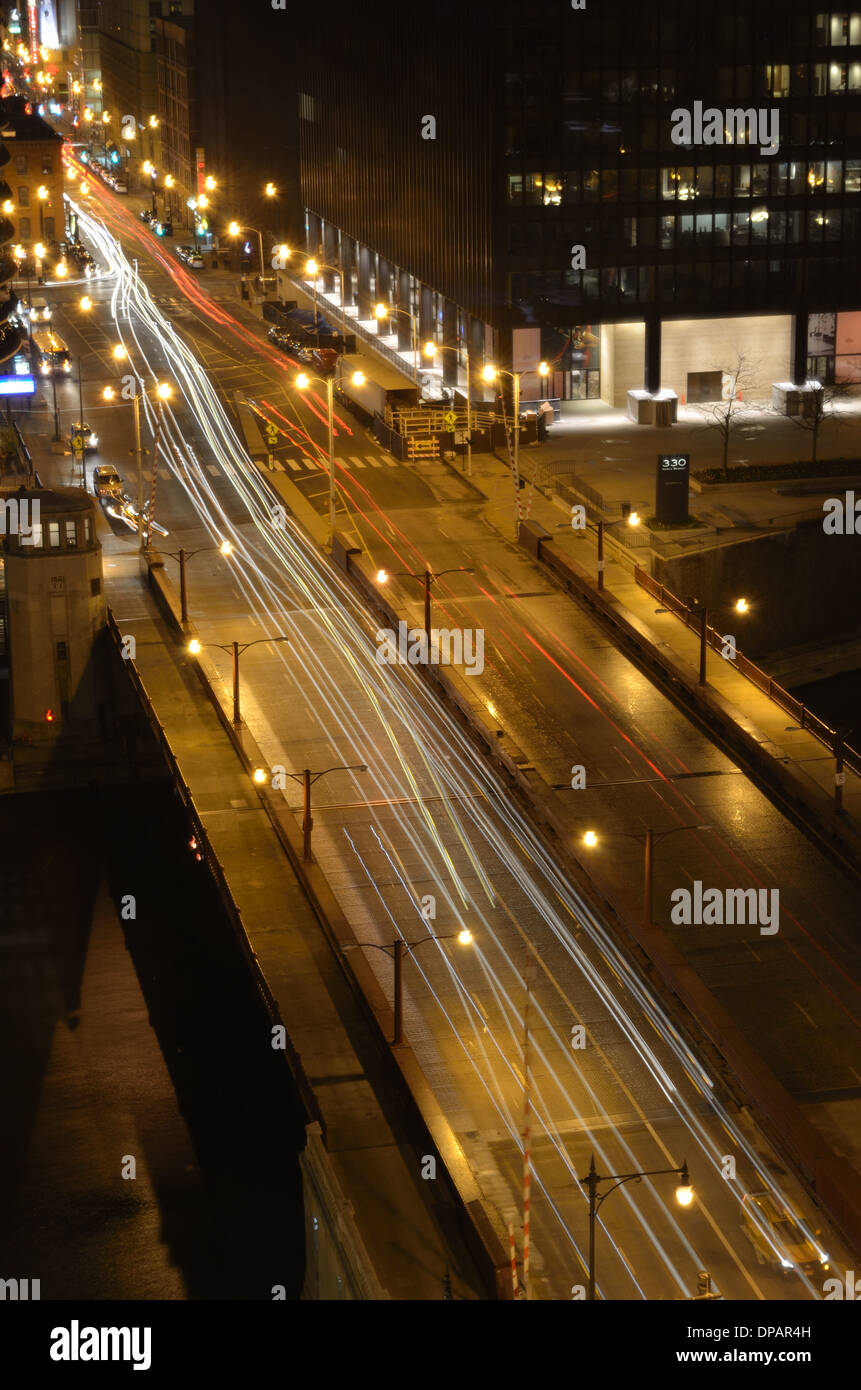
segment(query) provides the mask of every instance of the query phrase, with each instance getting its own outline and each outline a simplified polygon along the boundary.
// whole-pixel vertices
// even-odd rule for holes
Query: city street
[[[472,929],[472,946],[449,942],[412,954],[405,968],[405,1030],[487,1197],[519,1233],[521,1217],[525,1005],[528,985],[532,1130],[533,1297],[563,1298],[585,1281],[586,1203],[579,1187],[593,1150],[602,1173],[689,1167],[698,1198],[688,1212],[674,1209],[672,1176],[626,1186],[606,1210],[599,1251],[599,1287],[604,1298],[685,1298],[705,1268],[726,1298],[815,1297],[819,1284],[759,1263],[740,1211],[743,1194],[769,1188],[797,1206],[803,1199],[749,1122],[723,1093],[635,962],[573,887],[467,739],[440,710],[416,673],[381,667],[374,659],[374,625],[347,585],[291,521],[279,525],[277,504],[295,489],[323,516],[328,504],[321,391],[308,399],[288,385],[294,370],[243,314],[226,272],[196,279],[100,188],[91,201],[137,265],[137,277],[97,224],[82,212],[83,238],[117,276],[96,282],[90,314],[78,309],[79,286],[52,292],[73,354],[83,356],[85,416],[103,438],[95,461],[114,461],[135,498],[130,403],[104,406],[100,391],[127,372],[175,387],[165,411],[154,515],[169,531],[162,553],[235,543],[235,555],[202,554],[189,562],[190,610],[205,643],[259,642],[242,660],[243,715],[274,769],[368,766],[366,773],[336,772],[314,783],[315,854],[360,938],[382,945]],[[640,911],[642,832],[680,830],[656,859],[655,906],[666,925],[670,891],[698,879],[718,887],[780,887],[781,932],[764,939],[743,928],[696,928],[678,935],[701,976],[757,1043],[767,1064],[842,1148],[858,1156],[859,1141],[841,1107],[860,1087],[851,889],[730,762],[706,742],[500,532],[484,524],[481,494],[443,465],[394,464],[358,425],[338,415],[339,526],[358,535],[375,565],[391,571],[390,589],[405,617],[420,623],[421,589],[396,572],[466,568],[474,573],[447,576],[434,587],[435,622],[485,632],[485,669],[473,679],[487,707],[554,784],[570,788],[572,766],[587,768],[586,788],[570,791],[572,848],[622,914]],[[236,390],[251,396],[286,432],[273,475],[251,465],[228,414]],[[111,565],[138,545],[134,533],[106,517],[103,543],[109,602]],[[64,425],[78,412],[75,383],[57,388]],[[392,968],[382,950],[367,955],[388,995]],[[206,651],[229,696],[230,658]],[[54,482],[70,482],[71,458],[56,457]],[[602,839],[591,855],[576,842],[591,827]],[[726,1153],[737,1158],[737,1180],[720,1175]],[[809,1205],[804,1212],[812,1240],[823,1219]],[[572,1029],[583,1024],[587,1046],[572,1048]],[[421,916],[425,896],[435,898],[436,917]],[[149,450],[155,407],[145,404]],[[118,341],[128,349],[124,364],[112,356]]]

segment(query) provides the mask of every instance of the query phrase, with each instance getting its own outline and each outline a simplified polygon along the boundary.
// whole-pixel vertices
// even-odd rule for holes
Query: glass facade
[[[861,4],[856,11],[817,13],[809,4],[738,0],[719,9],[669,3],[653,6],[611,2],[572,13],[551,2],[509,7],[504,43],[504,172],[507,295],[514,306],[562,324],[580,307],[604,321],[634,315],[791,309],[800,299],[829,303],[858,289],[861,212]],[[705,110],[761,112],[779,120],[779,148],[770,156],[728,117],[719,143],[673,144],[674,111],[692,112],[697,101]],[[570,247],[584,246],[586,267],[571,269]]]

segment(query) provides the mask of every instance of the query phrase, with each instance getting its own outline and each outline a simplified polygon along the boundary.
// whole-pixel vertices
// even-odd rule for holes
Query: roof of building
[[[95,500],[81,488],[32,488],[22,485],[16,489],[0,488],[0,500],[4,503],[9,500],[34,502],[38,500],[40,508],[40,519],[50,516],[95,510]]]
[[[0,135],[4,139],[14,139],[18,141],[62,142],[63,137],[51,126],[47,120],[37,114],[31,103],[21,96],[12,96],[0,101]]]

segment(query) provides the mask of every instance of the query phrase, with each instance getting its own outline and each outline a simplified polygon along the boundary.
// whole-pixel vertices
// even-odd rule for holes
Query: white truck
[[[349,354],[340,356],[337,366],[336,384],[341,394],[355,405],[371,419],[377,414],[385,418],[386,404],[409,404],[415,401],[414,388],[406,376],[394,368],[357,354]],[[355,384],[352,379],[356,372],[361,372],[365,378],[361,385]]]

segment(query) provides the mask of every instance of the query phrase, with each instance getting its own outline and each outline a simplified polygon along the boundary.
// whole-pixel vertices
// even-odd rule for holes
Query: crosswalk
[[[400,461],[387,456],[359,455],[341,456],[335,455],[336,466],[348,471],[354,471],[368,469],[376,469],[397,468],[402,466],[411,468],[420,467],[432,461],[407,459]],[[273,459],[274,470],[280,472],[311,472],[328,470],[328,459],[289,455],[281,459]]]

